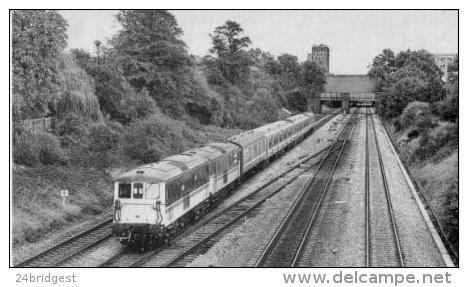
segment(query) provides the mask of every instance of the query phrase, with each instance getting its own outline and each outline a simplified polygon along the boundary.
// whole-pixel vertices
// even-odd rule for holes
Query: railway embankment
[[[458,180],[459,153],[458,148],[458,124],[444,121],[430,115],[424,119],[420,118],[406,125],[403,119],[393,120],[393,125],[387,122],[386,125],[398,151],[402,160],[406,163],[411,172],[422,188],[426,198],[430,203],[441,225],[442,229],[453,248],[458,252],[458,193],[459,191]],[[423,119],[427,123],[422,123]]]

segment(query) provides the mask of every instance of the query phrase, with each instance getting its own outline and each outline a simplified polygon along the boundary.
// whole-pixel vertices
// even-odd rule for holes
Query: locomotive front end
[[[155,244],[163,238],[162,234],[164,231],[164,205],[162,205],[164,193],[164,183],[149,182],[115,181],[113,215],[113,226],[112,230],[116,237],[121,243],[144,248],[151,248],[147,244]]]

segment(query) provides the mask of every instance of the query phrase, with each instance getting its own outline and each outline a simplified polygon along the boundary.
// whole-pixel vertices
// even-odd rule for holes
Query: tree
[[[446,88],[446,97],[438,106],[439,114],[444,120],[448,120],[454,122],[458,122],[459,108],[459,85],[458,70],[459,72],[458,63],[458,54],[453,62],[449,65],[447,71],[448,75],[445,90]]]
[[[271,75],[275,76],[279,74],[279,67],[278,63],[273,55],[268,52],[264,52],[259,48],[254,48],[256,49],[251,48],[248,52],[248,55],[251,62],[254,66],[256,66],[261,69],[265,72]]]
[[[371,67],[368,73],[369,77],[374,79],[379,83],[378,87],[386,81],[388,76],[389,75],[396,70],[396,64],[394,52],[389,49],[384,49],[381,54],[380,54],[373,59]]]
[[[101,49],[100,51],[101,45],[101,41],[97,40],[94,41],[94,42],[96,50],[97,60],[98,64],[98,68],[100,65],[100,55]]]
[[[280,82],[283,88],[288,91],[295,89],[301,85],[300,81],[301,77],[301,68],[297,57],[289,54],[283,54],[277,57],[278,72],[280,76]]]
[[[100,107],[103,113],[107,115],[112,119],[124,124],[138,118],[142,118],[155,111],[156,106],[154,100],[150,98],[145,88],[138,92],[133,89],[124,76],[120,62],[115,58],[111,58],[99,65],[91,55],[85,51],[78,49],[72,49],[72,54],[80,66],[94,79],[95,85],[95,94],[99,101]]]
[[[378,105],[380,112],[384,115],[390,117],[395,117],[400,115],[404,107],[411,101],[419,101],[431,103],[439,101],[444,98],[444,93],[442,77],[442,72],[437,66],[431,54],[423,50],[413,51],[408,50],[400,52],[395,58],[390,50],[386,49],[374,59],[368,75],[378,81],[378,90],[382,92]]]
[[[224,25],[216,27],[214,31],[210,36],[211,37],[213,46],[209,51],[218,57],[219,63],[218,61],[219,68],[223,75],[223,77],[233,84],[244,81],[248,77],[250,60],[245,50],[251,43],[250,37],[242,36],[243,32],[244,32],[239,23],[229,20],[224,23]]]
[[[310,94],[316,93],[320,93],[324,91],[324,86],[326,82],[326,78],[325,71],[319,66],[315,62],[307,61],[302,64],[302,75],[301,80],[303,89],[311,92]],[[310,93],[305,93],[308,94]]]
[[[452,86],[456,87],[456,92],[458,95],[458,85],[459,81],[458,77],[459,73],[459,58],[458,54],[457,54],[453,62],[450,64],[449,65],[447,69],[448,76],[447,77],[447,83]]]
[[[118,32],[110,42],[119,60],[122,64],[124,75],[130,83],[137,91],[147,90],[150,95],[164,111],[176,117],[183,115],[184,111],[183,103],[185,95],[190,93],[190,74],[188,70],[192,65],[184,43],[180,38],[182,31],[173,15],[166,10],[123,10],[116,16],[123,28]]]
[[[51,98],[58,92],[60,85],[59,81],[58,66],[59,57],[63,50],[67,44],[67,34],[66,36],[67,23],[63,17],[55,11],[45,10],[14,10],[11,12],[12,24],[12,69],[13,103],[13,120],[21,120],[27,118],[45,116],[50,113],[49,106]]]

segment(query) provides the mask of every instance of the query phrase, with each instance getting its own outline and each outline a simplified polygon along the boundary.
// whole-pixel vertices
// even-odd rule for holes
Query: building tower
[[[330,51],[328,46],[324,44],[319,44],[321,45],[313,45],[312,50],[312,52],[308,54],[308,60],[316,63],[325,70],[326,74],[330,73],[329,72],[329,57]]]
[[[447,81],[448,73],[448,68],[450,64],[454,61],[457,55],[458,54],[452,53],[435,53],[431,55],[434,57],[434,58],[436,65],[441,69],[443,73],[443,78],[441,78],[445,81]]]

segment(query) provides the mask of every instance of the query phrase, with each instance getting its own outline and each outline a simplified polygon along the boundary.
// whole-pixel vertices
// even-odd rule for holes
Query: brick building
[[[319,45],[313,45],[311,53],[308,54],[308,60],[316,63],[325,70],[328,75],[329,71],[330,53],[330,51],[329,46],[322,44]]]

